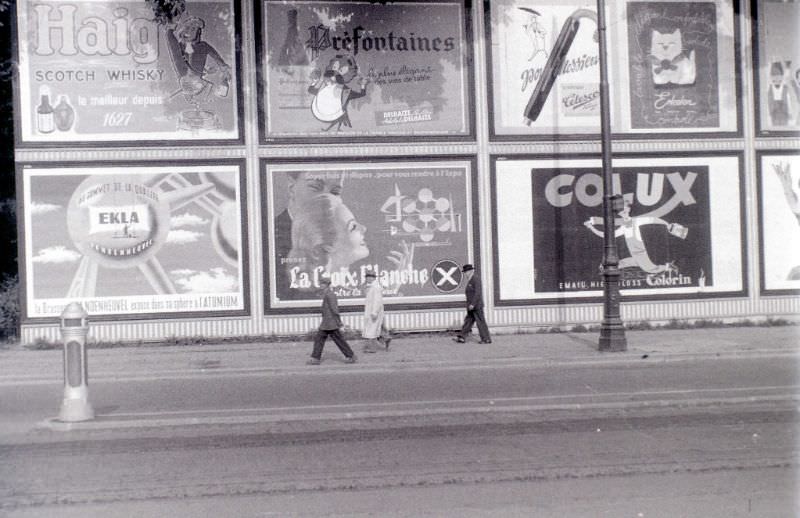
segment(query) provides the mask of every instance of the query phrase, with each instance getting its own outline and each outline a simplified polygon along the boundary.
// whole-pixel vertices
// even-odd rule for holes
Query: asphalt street
[[[641,516],[753,516],[797,516],[799,412],[797,327],[629,332],[629,350],[622,353],[598,353],[590,335],[498,335],[492,347],[454,344],[446,336],[398,339],[389,351],[360,355],[360,363],[346,366],[331,343],[320,367],[303,364],[311,347],[304,342],[89,350],[90,400],[97,418],[77,424],[56,421],[63,385],[60,351],[0,350],[0,516],[338,516],[616,516],[621,508]],[[479,501],[458,492],[469,486],[485,496]],[[603,494],[590,481],[600,481],[619,492]],[[664,484],[665,492],[647,493],[653,483]],[[416,501],[398,506],[403,493]],[[544,486],[552,489],[549,500],[542,495]],[[697,492],[700,482],[713,490]],[[573,493],[581,485],[588,494]]]

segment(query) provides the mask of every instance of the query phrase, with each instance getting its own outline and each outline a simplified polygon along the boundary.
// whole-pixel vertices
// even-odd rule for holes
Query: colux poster
[[[797,28],[800,24],[800,2],[790,2],[774,0],[760,0],[756,6],[755,27],[758,51],[756,68],[760,131],[766,132],[785,131],[800,132],[800,35]]]
[[[262,3],[262,87],[266,138],[324,138],[438,136],[467,136],[471,134],[471,117],[469,57],[470,51],[465,20],[467,9],[462,1],[410,2],[268,1]]]
[[[79,0],[72,2],[49,0],[23,0],[18,3],[18,33],[20,104],[19,115],[20,135],[23,142],[44,143],[102,141],[235,140],[240,138],[236,76],[237,62],[234,2],[198,0],[180,2]]]
[[[319,301],[319,279],[328,274],[342,305],[363,304],[365,273],[372,270],[383,287],[387,304],[443,303],[462,300],[460,266],[473,261],[472,180],[474,165],[472,160],[414,162],[382,161],[335,163],[264,163],[264,179],[269,195],[264,229],[269,229],[267,257],[269,286],[267,306],[271,308],[316,307]]]
[[[563,135],[599,132],[600,123],[599,60],[596,2],[573,0],[565,2],[555,2],[544,0],[502,0],[491,3],[488,39],[491,43],[493,121],[495,133],[499,135],[527,134],[546,135]]]
[[[630,114],[632,127],[637,129],[686,128],[717,128],[720,124],[719,78],[721,65],[718,61],[718,38],[717,34],[718,16],[716,4],[707,2],[628,2],[627,7],[628,47],[629,53]]]
[[[219,313],[244,314],[246,307],[246,231],[243,227],[242,163],[189,163],[171,165],[134,166],[28,165],[22,169],[24,192],[24,243],[26,316],[30,318],[59,316],[66,304],[74,301],[82,303],[90,315],[158,317],[191,313]]]
[[[653,157],[645,158],[615,159],[612,179],[614,192],[622,196],[622,203],[614,218],[613,224],[621,274],[620,287],[624,296],[668,296],[742,290],[741,211],[739,203],[739,170],[737,157]],[[497,160],[495,169],[499,287],[500,300],[551,298],[561,299],[601,295],[604,231],[602,203],[603,181],[599,160],[590,159],[538,160]],[[524,189],[530,194],[514,197]]]
[[[768,152],[759,153],[759,205],[760,213],[762,290],[767,293],[794,292],[800,291],[800,154],[796,150],[782,153]]]

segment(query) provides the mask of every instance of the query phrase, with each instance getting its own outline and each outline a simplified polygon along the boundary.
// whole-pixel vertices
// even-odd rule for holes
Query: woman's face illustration
[[[333,249],[331,253],[331,262],[336,267],[348,266],[352,263],[368,256],[369,250],[365,242],[365,234],[366,228],[356,221],[350,209],[343,203],[339,203],[334,207],[333,216],[337,235],[333,245]]]

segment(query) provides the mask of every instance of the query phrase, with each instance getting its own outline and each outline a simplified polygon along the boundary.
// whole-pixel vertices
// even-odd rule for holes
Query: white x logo
[[[447,281],[453,285],[457,286],[458,284],[452,276],[459,269],[455,266],[446,271],[440,267],[436,267],[435,270],[442,276],[440,280],[436,283],[436,286],[440,286]]]

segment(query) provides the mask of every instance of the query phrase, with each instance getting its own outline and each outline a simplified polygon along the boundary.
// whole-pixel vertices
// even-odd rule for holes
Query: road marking
[[[661,408],[678,406],[683,408],[708,406],[777,403],[792,403],[796,405],[800,400],[799,385],[765,387],[744,387],[724,389],[676,390],[638,392],[619,392],[522,397],[428,400],[424,401],[388,402],[246,408],[232,408],[125,413],[97,415],[95,420],[78,423],[63,423],[51,418],[38,426],[59,431],[86,429],[114,429],[173,426],[315,421],[369,418],[449,415],[474,412],[506,412],[559,411]],[[694,396],[689,398],[674,398],[682,395]]]

